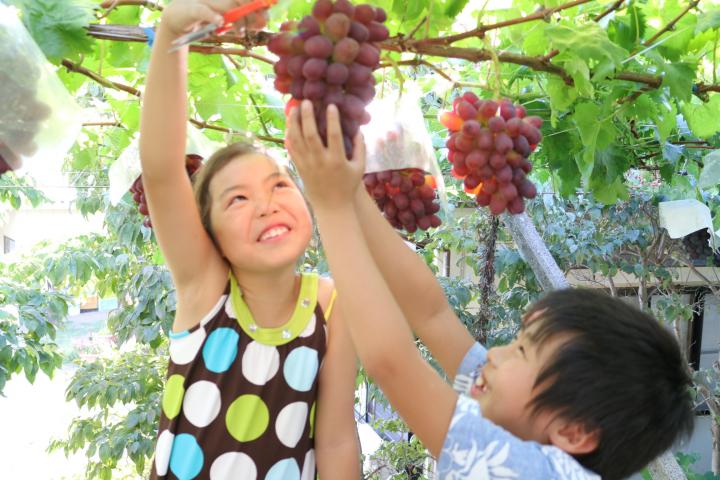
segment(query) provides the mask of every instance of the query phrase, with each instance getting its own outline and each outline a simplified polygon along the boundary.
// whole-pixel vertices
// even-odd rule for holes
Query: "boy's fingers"
[[[318,151],[323,149],[324,147],[318,133],[315,119],[313,106],[311,102],[307,100],[303,100],[300,107],[301,111],[302,130],[306,145],[312,150]]]
[[[361,171],[363,174],[365,170],[366,150],[364,138],[361,132],[358,132],[355,137],[353,142],[354,144],[352,161],[353,167]]]
[[[342,156],[344,159],[344,148],[342,132],[339,117],[339,113],[336,105],[330,104],[327,109],[326,116],[327,114],[327,138],[328,150],[335,156]]]
[[[293,159],[297,163],[302,163],[306,151],[304,139],[302,135],[302,130],[299,123],[299,119],[300,115],[299,108],[293,107],[289,114],[287,122],[288,124],[286,132],[286,145]]]

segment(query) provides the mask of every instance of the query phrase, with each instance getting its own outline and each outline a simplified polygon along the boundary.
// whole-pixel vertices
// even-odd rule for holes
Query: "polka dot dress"
[[[326,349],[325,317],[317,301],[318,277],[314,274],[303,274],[298,301],[291,320],[279,328],[262,328],[255,324],[235,280],[231,275],[229,290],[195,328],[170,335],[170,360],[166,385],[162,398],[160,424],[151,479],[270,480],[315,480],[316,474],[313,440],[318,371]]]

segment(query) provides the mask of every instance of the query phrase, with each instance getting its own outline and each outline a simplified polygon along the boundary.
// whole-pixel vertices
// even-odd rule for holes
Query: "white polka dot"
[[[290,448],[295,448],[301,437],[306,425],[308,410],[308,405],[304,402],[296,402],[288,405],[281,410],[275,422],[275,429],[277,436],[281,443]]]
[[[237,319],[237,315],[233,306],[232,298],[229,295],[225,303],[225,309],[226,313],[230,318]]]
[[[185,394],[183,402],[183,412],[186,418],[194,425],[201,428],[210,424],[217,416],[221,407],[221,396],[219,388],[212,382],[202,380],[194,383],[188,388]]]
[[[155,464],[157,475],[160,477],[167,475],[169,464],[174,438],[174,434],[168,430],[164,430],[159,436],[157,442],[155,454]]]
[[[317,320],[315,314],[313,314],[308,323],[306,327],[303,331],[299,336],[303,338],[305,338],[309,337],[315,332]]]
[[[178,365],[184,365],[189,363],[195,359],[205,339],[206,335],[205,329],[202,326],[193,332],[178,339],[171,339],[169,349],[171,360]]]
[[[316,468],[315,455],[314,449],[311,449],[306,453],[302,471],[301,480],[315,480],[315,472]]]
[[[252,459],[246,454],[239,452],[228,452],[218,457],[213,463],[210,469],[210,480],[255,480],[257,477],[257,469]]]
[[[242,358],[242,372],[249,382],[260,386],[264,385],[275,376],[279,368],[280,362],[280,354],[275,346],[266,345],[253,341],[247,346]]]

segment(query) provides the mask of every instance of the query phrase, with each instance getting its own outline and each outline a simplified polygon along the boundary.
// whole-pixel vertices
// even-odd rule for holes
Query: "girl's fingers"
[[[339,112],[335,104],[330,104],[327,109],[326,116],[327,114],[327,139],[328,149],[333,157],[344,158],[344,148],[343,139],[339,117]]]
[[[300,107],[301,109],[301,113],[302,129],[305,142],[309,149],[319,156],[321,151],[324,147],[317,130],[317,127],[314,114],[314,110],[311,102],[307,100],[303,100]]]
[[[195,3],[189,8],[193,9],[189,12],[191,16],[195,21],[208,23],[221,24],[224,22],[223,16],[221,14],[222,10],[212,7],[214,6],[200,3]]]

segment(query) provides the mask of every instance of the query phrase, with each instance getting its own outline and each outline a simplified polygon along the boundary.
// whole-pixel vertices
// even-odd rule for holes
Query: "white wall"
[[[0,217],[0,260],[5,255],[2,248],[2,237],[9,237],[15,241],[15,254],[26,252],[40,241],[62,242],[80,235],[95,232],[102,232],[102,224],[103,220],[101,215],[95,215],[86,219],[72,208],[69,200],[58,200],[54,202],[41,205],[34,209],[30,206],[15,211],[4,205]]]

